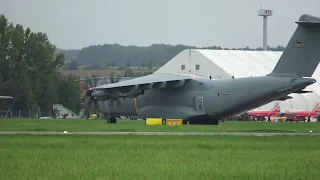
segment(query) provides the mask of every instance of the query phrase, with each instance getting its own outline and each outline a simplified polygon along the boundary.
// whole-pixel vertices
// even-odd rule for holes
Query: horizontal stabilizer
[[[284,101],[288,99],[292,99],[292,97],[290,96],[286,96],[278,99],[275,99],[279,101]]]
[[[301,90],[298,91],[293,93],[301,94],[308,93],[312,93],[314,91]]]

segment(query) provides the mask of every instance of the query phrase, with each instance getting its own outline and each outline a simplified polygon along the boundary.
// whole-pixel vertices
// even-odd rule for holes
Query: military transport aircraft
[[[94,107],[111,118],[118,115],[127,116],[132,116],[137,115],[143,118],[179,118],[192,124],[198,122],[214,124],[218,124],[219,120],[251,110],[276,100],[285,100],[291,98],[288,94],[295,93],[307,93],[303,89],[317,81],[311,78],[320,60],[320,18],[314,16],[303,14],[297,23],[298,25],[286,48],[272,72],[264,76],[216,80],[212,80],[191,75],[164,73],[156,73],[115,83],[103,85],[91,88],[86,91],[86,97],[85,104]]]

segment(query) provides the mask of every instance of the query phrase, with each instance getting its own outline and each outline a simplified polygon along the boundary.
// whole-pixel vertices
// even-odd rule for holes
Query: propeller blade
[[[92,99],[90,99],[90,108],[95,109],[97,109],[97,101]]]
[[[94,92],[90,89],[89,89],[85,92],[84,97],[84,103],[86,107],[90,109],[90,108],[95,109],[97,109],[98,106],[96,105],[98,105],[96,100],[93,99],[92,92]]]
[[[115,83],[114,78],[114,72],[111,72],[110,75],[110,81],[111,83]]]
[[[120,99],[117,99],[117,107],[120,107],[121,106],[121,102]]]
[[[115,99],[117,100],[109,100],[109,104],[113,109],[115,106],[116,104],[116,107],[120,107],[121,106],[121,102],[120,99]]]
[[[90,108],[90,105],[91,101],[90,103],[91,99],[91,98],[85,95],[84,96],[84,105],[86,108]]]
[[[93,100],[94,104],[94,108],[97,109],[98,109],[98,102],[95,100]]]

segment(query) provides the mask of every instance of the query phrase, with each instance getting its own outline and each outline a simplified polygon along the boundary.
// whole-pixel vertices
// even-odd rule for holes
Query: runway
[[[241,136],[320,136],[320,133],[259,133],[251,132],[253,133],[241,132],[68,132],[64,133],[63,131],[0,131],[0,134],[5,135],[3,134],[11,135],[15,134],[32,135],[176,135],[185,136],[190,135],[195,136],[193,135],[205,136],[220,135]]]

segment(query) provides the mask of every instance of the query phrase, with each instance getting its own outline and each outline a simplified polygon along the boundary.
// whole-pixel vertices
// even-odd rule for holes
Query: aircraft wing
[[[170,74],[154,73],[156,74],[152,74],[145,76],[139,77],[132,79],[119,82],[110,84],[103,85],[92,88],[90,89],[93,90],[106,90],[104,91],[113,90],[117,90],[123,92],[127,92],[129,91],[138,89],[139,90],[145,90],[159,88],[175,88],[180,87],[184,85],[185,81],[190,80],[193,78],[191,76],[174,74]]]

